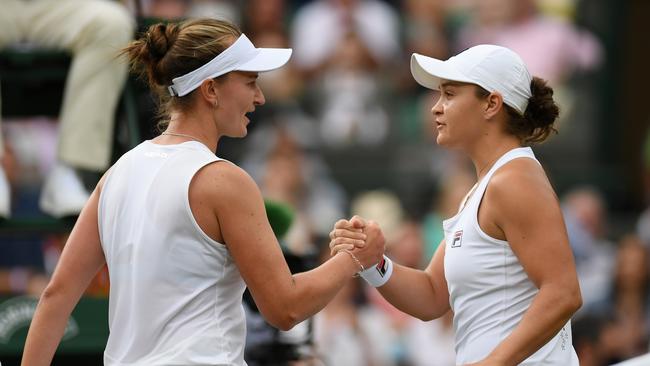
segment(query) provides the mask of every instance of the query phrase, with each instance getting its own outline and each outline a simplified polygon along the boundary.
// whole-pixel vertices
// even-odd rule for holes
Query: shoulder
[[[553,206],[557,205],[557,197],[543,169],[537,161],[527,158],[518,158],[507,163],[495,172],[491,179],[485,194],[491,205],[495,206],[497,212],[501,212],[506,215],[526,215],[534,213],[545,206]]]
[[[257,196],[261,195],[256,183],[248,173],[238,166],[226,160],[218,160],[206,165],[197,172],[192,182],[192,189],[200,195],[210,198],[217,199],[215,202],[224,202],[228,203],[239,200],[252,196]]]
[[[553,190],[544,170],[537,161],[529,158],[517,158],[505,164],[494,173],[491,179],[488,187],[496,193],[504,194],[523,194],[540,189],[548,189]]]

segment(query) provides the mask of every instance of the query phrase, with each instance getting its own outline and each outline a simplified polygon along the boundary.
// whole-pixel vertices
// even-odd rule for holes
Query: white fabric
[[[411,71],[416,81],[423,86],[436,90],[440,88],[441,80],[455,81],[476,84],[491,92],[497,92],[502,95],[504,103],[514,108],[523,115],[528,104],[528,100],[532,95],[530,88],[532,77],[522,59],[514,52],[507,48],[493,45],[480,45],[470,48],[447,60],[443,61],[415,53],[411,57]]]
[[[276,69],[284,65],[290,58],[292,51],[291,49],[278,48],[256,48],[243,33],[234,43],[206,64],[195,70],[172,80],[172,85],[167,88],[172,96],[182,96],[186,95],[195,89],[205,80],[217,77],[233,71],[241,71],[262,72]]]
[[[242,299],[245,284],[226,247],[209,238],[199,227],[191,212],[188,196],[190,182],[197,171],[206,165],[220,160],[204,145],[193,141],[175,145],[158,145],[145,141],[123,156],[110,170],[102,190],[99,205],[99,222],[100,236],[110,275],[109,318],[110,334],[104,355],[105,365],[239,365],[246,365],[243,356],[246,329]]]
[[[393,270],[393,266],[392,261],[388,257],[384,255],[383,260],[378,263],[370,268],[369,268],[358,273],[360,276],[373,287],[380,287],[384,285],[389,280],[392,275]]]
[[[446,243],[444,263],[445,273],[449,291],[451,308],[454,313],[454,326],[456,341],[457,364],[462,365],[479,361],[486,357],[498,344],[510,334],[519,323],[538,292],[537,288],[531,281],[507,242],[490,237],[480,228],[477,217],[480,204],[490,180],[495,171],[511,160],[519,158],[528,158],[536,160],[531,148],[518,148],[510,151],[502,156],[479,183],[477,187],[458,214],[443,222]],[[554,338],[534,354],[519,365],[529,366],[538,365],[578,366],[577,356],[572,346],[571,326],[569,321]]]

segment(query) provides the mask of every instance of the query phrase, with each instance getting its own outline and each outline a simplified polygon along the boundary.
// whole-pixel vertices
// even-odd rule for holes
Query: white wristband
[[[384,285],[388,281],[392,274],[393,268],[393,263],[389,258],[384,255],[382,260],[374,266],[361,272],[360,271],[360,276],[370,284],[374,287],[379,287]]]

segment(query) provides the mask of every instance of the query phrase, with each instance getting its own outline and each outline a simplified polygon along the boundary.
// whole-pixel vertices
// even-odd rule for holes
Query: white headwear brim
[[[205,80],[214,78],[225,74],[234,71],[264,72],[276,69],[287,63],[292,53],[292,49],[284,48],[256,48],[243,33],[233,44],[206,64],[195,70],[172,80],[172,85],[167,88],[171,95],[181,97],[188,94],[199,86]]]
[[[473,83],[475,82],[463,74],[456,70],[453,66],[446,62],[426,56],[420,54],[414,53],[411,58],[411,71],[414,78],[419,84],[427,88],[439,91],[441,80],[455,81],[469,83]]]

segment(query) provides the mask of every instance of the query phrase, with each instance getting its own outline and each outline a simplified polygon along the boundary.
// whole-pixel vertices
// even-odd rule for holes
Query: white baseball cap
[[[532,77],[522,59],[513,51],[504,47],[493,45],[479,45],[470,48],[444,61],[415,53],[411,57],[411,72],[416,81],[421,85],[439,91],[441,80],[445,80],[476,84],[488,91],[500,93],[505,104],[509,105],[523,115],[528,104],[528,100],[532,95],[530,88]]]
[[[292,49],[286,48],[256,48],[248,38],[242,33],[239,38],[230,46],[210,61],[197,69],[184,75],[177,77],[172,80],[172,85],[168,86],[169,93],[173,96],[183,96],[188,94],[201,85],[204,80],[214,78],[232,71],[239,71],[262,72],[274,70],[284,65],[289,59],[292,53]]]

